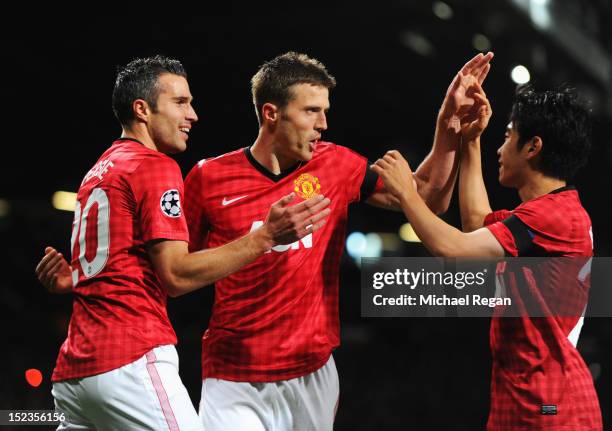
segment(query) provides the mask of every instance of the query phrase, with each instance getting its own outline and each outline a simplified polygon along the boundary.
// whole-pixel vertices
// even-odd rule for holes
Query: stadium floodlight
[[[400,238],[404,241],[409,242],[421,242],[410,223],[405,223],[400,227],[399,234]]]
[[[355,259],[358,259],[362,256],[366,249],[367,243],[365,235],[361,232],[355,231],[348,235],[346,242],[346,248],[349,255]]]
[[[521,65],[517,65],[512,69],[511,74],[511,79],[517,84],[527,84],[530,80],[530,72],[525,66]]]
[[[478,33],[473,36],[472,40],[472,44],[474,48],[478,51],[485,52],[489,51],[491,48],[491,44],[490,40],[484,35]]]
[[[435,1],[432,6],[432,10],[435,15],[439,18],[443,20],[450,20],[453,16],[453,11],[451,7],[446,3],[439,1]]]
[[[52,204],[55,209],[66,211],[74,211],[76,204],[76,193],[63,191],[58,191],[53,194],[52,199]]]
[[[0,217],[6,217],[10,212],[10,205],[8,201],[8,200],[0,198]]]

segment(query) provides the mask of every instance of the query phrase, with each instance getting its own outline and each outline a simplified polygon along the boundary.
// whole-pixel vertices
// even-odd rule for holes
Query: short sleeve
[[[192,168],[185,180],[185,214],[189,230],[189,247],[190,251],[197,251],[205,248],[206,238],[208,233],[209,225],[208,218],[205,213],[204,196],[205,189],[203,172],[205,168],[206,161],[202,160]]]
[[[373,163],[370,161],[368,161],[366,170],[362,184],[360,190],[360,201],[364,201],[366,200],[375,193],[383,191],[385,187],[382,179],[373,171],[368,167]]]
[[[520,207],[512,212],[506,210],[496,211],[486,216],[484,222],[485,227],[490,230],[502,246],[508,255],[516,257],[533,255],[535,251],[534,237],[535,235],[533,231],[521,218],[517,213],[521,213]]]
[[[364,157],[354,151],[342,146],[336,146],[338,161],[336,166],[339,170],[338,174],[342,175],[345,178],[347,201],[351,203],[361,200],[367,199],[376,189],[378,185],[378,177],[375,173],[368,169],[368,160]]]
[[[512,212],[508,210],[499,210],[490,213],[484,218],[483,225],[486,226],[490,225],[496,222],[500,222],[509,217],[512,215]]]
[[[168,157],[153,157],[144,159],[137,169],[133,171],[128,180],[134,196],[137,212],[137,217],[143,240],[147,242],[157,239],[179,240],[187,241],[189,236],[186,222],[182,207],[183,183],[180,170],[176,162]]]
[[[495,211],[487,215],[484,220],[484,226],[492,233],[509,256],[518,256],[518,251],[514,238],[511,232],[503,222],[507,219],[512,216],[512,212],[505,210],[498,210],[500,211]]]

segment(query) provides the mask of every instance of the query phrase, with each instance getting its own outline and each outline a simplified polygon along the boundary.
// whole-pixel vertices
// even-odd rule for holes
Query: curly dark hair
[[[518,87],[514,99],[510,119],[519,135],[518,146],[520,150],[528,141],[537,135],[542,140],[543,146],[539,160],[538,169],[546,175],[567,181],[571,181],[578,170],[586,164],[591,149],[591,121],[590,112],[580,100],[573,89],[568,87],[562,87],[553,91],[537,92],[529,85]]]
[[[120,124],[123,126],[127,125],[133,121],[135,117],[132,109],[132,104],[134,100],[141,99],[145,100],[154,112],[157,108],[156,102],[159,94],[159,89],[157,85],[158,76],[165,74],[173,74],[187,78],[187,75],[180,61],[159,55],[155,56],[143,58],[137,58],[129,62],[127,65],[117,68],[117,75],[112,96],[112,103],[113,111]]]
[[[263,64],[251,80],[252,96],[256,111],[259,124],[262,125],[261,113],[264,103],[274,103],[281,109],[285,107],[293,96],[290,89],[291,85],[306,83],[323,86],[329,89],[335,88],[336,79],[330,74],[322,63],[301,53],[293,52],[287,52]]]

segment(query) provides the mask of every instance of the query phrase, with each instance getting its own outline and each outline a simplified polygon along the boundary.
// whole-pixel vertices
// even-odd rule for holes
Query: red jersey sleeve
[[[375,177],[374,189],[371,194],[383,191],[385,187],[383,180],[376,174],[372,171],[368,169],[368,172],[371,172]]]
[[[369,169],[369,164],[367,158],[346,147],[336,145],[336,149],[339,157],[338,169],[345,173],[347,198],[349,203],[367,199],[371,194],[384,188],[383,182],[374,172]]]
[[[135,201],[136,210],[143,241],[147,242],[156,239],[163,239],[188,241],[189,236],[185,219],[181,206],[183,193],[183,184],[180,170],[176,162],[168,157],[153,157],[144,159],[141,163],[128,178]]]
[[[504,220],[508,219],[512,216],[512,212],[507,210],[498,210],[487,215],[484,220],[484,226],[491,231],[508,255],[513,256],[518,256],[518,249],[513,235],[509,228],[504,224]]]
[[[522,223],[532,242],[532,249],[548,255],[591,255],[592,245],[588,235],[590,228],[590,219],[578,201],[575,191],[569,191],[564,193],[552,193],[519,206],[513,211],[513,215]],[[520,230],[515,235],[520,235]]]
[[[203,170],[205,169],[206,161],[202,160],[192,168],[185,180],[185,214],[189,230],[189,249],[191,252],[200,250],[205,248],[207,234],[209,227],[208,218],[205,212],[205,205],[203,201],[205,188]]]
[[[584,247],[583,238],[588,230],[588,221],[582,221],[581,212],[576,209],[572,210],[573,206],[567,204],[568,196],[562,196],[552,193],[522,204],[511,212],[505,211],[498,214],[494,213],[487,217],[494,222],[486,226],[492,232],[509,255],[518,256],[550,255],[588,252],[588,247]],[[584,231],[582,235],[578,235],[574,232],[580,228]]]

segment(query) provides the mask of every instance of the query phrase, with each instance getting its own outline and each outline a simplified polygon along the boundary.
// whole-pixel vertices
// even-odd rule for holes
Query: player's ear
[[[532,159],[540,154],[543,148],[543,142],[539,136],[535,136],[525,143],[524,148],[526,155],[528,159]]]
[[[145,100],[141,99],[137,99],[132,102],[132,107],[135,119],[140,121],[147,122],[150,114],[151,110],[148,104]]]
[[[280,111],[276,105],[268,102],[262,106],[262,118],[264,123],[271,123],[273,124],[277,122],[280,116]]]

